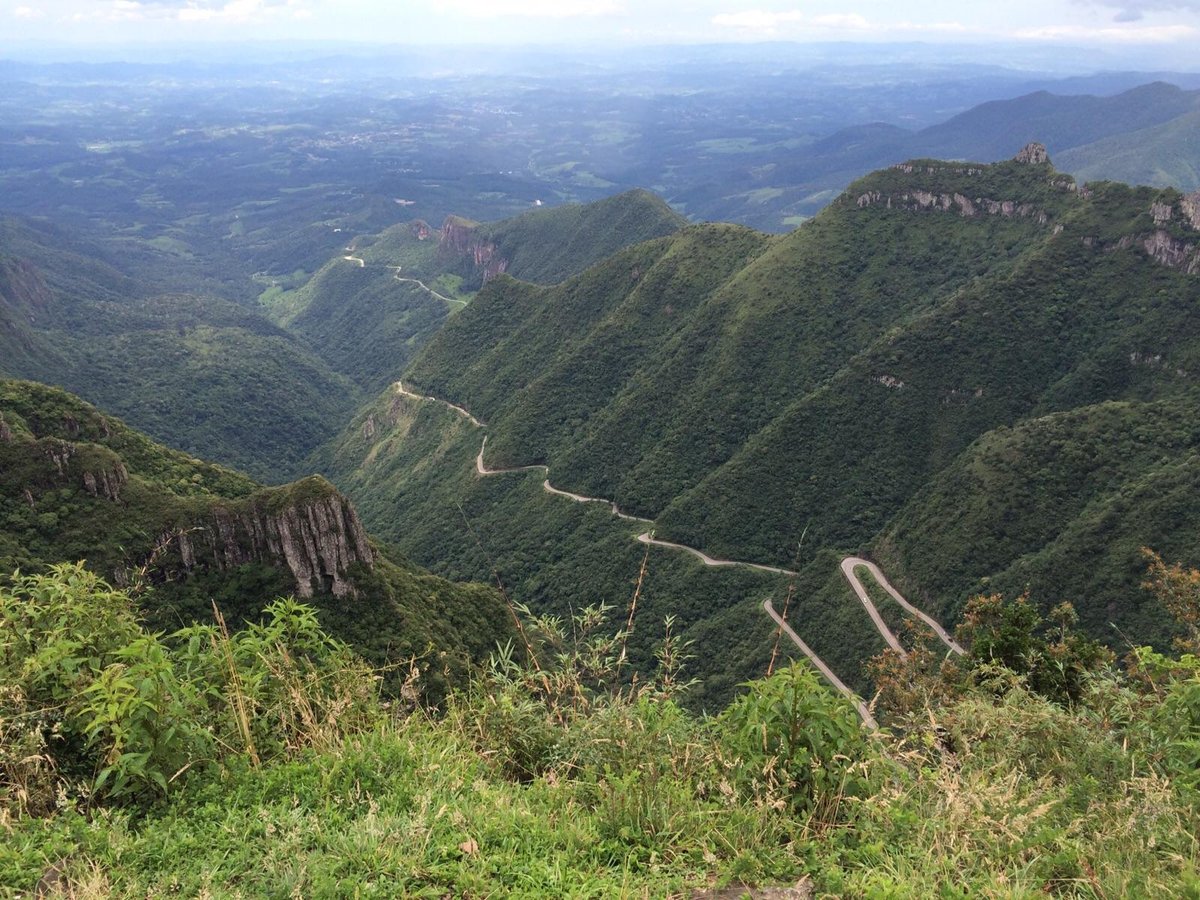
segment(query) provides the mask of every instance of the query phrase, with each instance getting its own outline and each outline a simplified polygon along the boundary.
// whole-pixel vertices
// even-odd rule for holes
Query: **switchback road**
[[[841,571],[886,643],[890,648],[904,656],[905,651],[895,635],[886,624],[855,571],[859,567],[865,567],[880,585],[906,612],[926,623],[951,651],[961,655],[965,651],[935,619],[915,607],[894,588],[883,573],[874,563],[859,557],[845,557],[841,563]],[[782,630],[837,690],[852,699],[863,721],[871,728],[877,728],[877,724],[865,703],[846,686],[829,667],[776,612],[769,599],[763,602],[763,608]],[[636,539],[645,544],[681,551],[693,556],[709,567],[739,567],[785,576],[798,575],[792,570],[751,562],[714,558],[696,548],[687,545],[655,539],[652,531],[638,534]],[[623,513],[612,500],[573,493],[553,487],[547,477],[542,483],[543,491],[583,503],[601,503],[609,506],[614,514],[623,519],[650,524],[654,521]],[[485,434],[474,463],[477,474],[484,477],[539,470],[549,476],[549,467],[539,464],[514,467],[490,468],[483,462],[488,438]],[[415,400],[438,403],[452,410],[482,430],[488,426],[463,407],[430,395],[417,394],[406,390],[398,380],[395,385],[396,392]]]

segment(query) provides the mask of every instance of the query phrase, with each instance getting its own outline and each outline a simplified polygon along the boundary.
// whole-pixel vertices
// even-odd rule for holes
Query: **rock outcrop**
[[[1195,192],[1184,197],[1181,202],[1181,210],[1190,227],[1196,230],[1200,230],[1200,190]]]
[[[1010,200],[999,200],[981,197],[969,198],[959,193],[934,193],[922,190],[915,190],[892,194],[886,194],[879,191],[869,191],[857,197],[856,204],[859,209],[876,205],[912,211],[933,211],[956,212],[966,219],[984,215],[1008,218],[1030,218],[1042,226],[1049,222],[1048,214],[1034,205]]]
[[[276,507],[276,490],[251,500],[244,506],[217,507],[199,527],[180,529],[161,537],[160,548],[175,540],[184,569],[190,572],[210,565],[223,572],[248,563],[286,566],[296,582],[296,594],[305,599],[317,593],[329,593],[340,598],[357,594],[346,573],[357,562],[371,569],[376,559],[362,523],[350,502],[322,479],[316,478],[301,482],[298,489],[306,498]],[[277,490],[296,492],[296,485]]]
[[[1038,142],[1030,142],[1014,157],[1014,161],[1025,164],[1038,165],[1050,163],[1050,157],[1046,147],[1042,144]]]
[[[118,459],[113,465],[96,469],[85,469],[81,476],[84,488],[91,496],[103,498],[114,502],[120,500],[121,491],[128,481],[128,474],[124,465]]]
[[[439,241],[439,251],[446,255],[462,257],[466,257],[476,272],[480,274],[484,283],[507,271],[510,262],[501,256],[495,244],[483,238],[479,233],[479,226],[475,223],[452,215],[444,221]]]
[[[7,443],[11,443],[13,439],[13,434],[2,413],[0,413],[0,442]]]
[[[1195,244],[1172,237],[1167,231],[1159,230],[1139,241],[1150,257],[1166,267],[1183,271],[1188,274],[1200,274],[1200,248]]]

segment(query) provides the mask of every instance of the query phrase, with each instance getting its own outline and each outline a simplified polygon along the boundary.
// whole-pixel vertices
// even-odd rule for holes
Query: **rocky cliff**
[[[1077,185],[1072,177],[1055,171],[1044,145],[1032,143],[1023,148],[1010,163],[983,166],[922,160],[893,165],[886,176],[879,173],[861,182],[861,187],[847,198],[859,209],[879,207],[909,211],[951,213],[965,218],[992,217],[1029,220],[1040,226],[1052,226],[1054,235],[1063,232],[1065,219],[1084,202],[1093,199],[1092,187]],[[1159,191],[1148,207],[1150,227],[1141,216],[1130,224],[1128,234],[1103,239],[1087,231],[1079,238],[1085,246],[1105,252],[1138,249],[1161,265],[1190,274],[1200,274],[1200,242],[1190,236],[1192,231],[1200,230],[1200,192],[1181,197],[1177,191]],[[1044,168],[1046,175],[1040,189],[1031,195],[1027,178],[1011,178],[1014,165]],[[1011,187],[1025,196],[1005,196],[996,192],[996,188]]]
[[[1029,219],[1044,227],[1054,217],[1052,212],[1039,203],[1023,198],[988,195],[988,191],[997,184],[997,167],[925,161],[913,161],[892,166],[891,171],[906,178],[892,183],[890,190],[877,189],[862,191],[853,200],[859,209],[876,206],[914,211],[935,211],[955,213],[965,218],[988,216]],[[1024,166],[1046,166],[1051,175],[1045,185],[1051,193],[1078,193],[1078,187],[1072,177],[1053,172],[1046,148],[1039,143],[1031,143],[1021,150],[1011,162]]]
[[[44,553],[58,544],[67,558],[84,558],[119,584],[128,581],[130,569],[157,581],[172,581],[203,571],[225,572],[253,562],[289,573],[297,596],[307,598],[321,593],[343,598],[358,593],[349,573],[356,564],[373,569],[376,555],[354,508],[330,483],[318,476],[280,487],[262,488],[242,476],[158,446],[63,392],[26,382],[0,382],[0,510],[14,506],[28,511],[34,528],[43,530]],[[92,535],[79,545],[77,535]]]
[[[455,216],[448,216],[442,227],[439,240],[439,250],[445,257],[462,259],[484,283],[507,271],[510,262],[501,256],[495,244],[480,236],[478,223]]]
[[[224,572],[252,562],[275,566],[285,566],[295,580],[297,597],[308,598],[317,593],[328,593],[340,598],[357,594],[347,572],[356,563],[372,568],[376,558],[359,518],[351,503],[322,478],[314,477],[297,484],[274,489],[236,505],[217,506],[195,526],[165,533],[159,544],[164,547],[175,541],[180,562],[187,573],[210,566]]]

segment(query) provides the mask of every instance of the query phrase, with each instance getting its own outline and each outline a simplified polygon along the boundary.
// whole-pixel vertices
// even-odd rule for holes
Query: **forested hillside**
[[[28,382],[0,380],[0,577],[7,580],[15,570],[38,573],[53,563],[83,561],[103,578],[134,588],[147,621],[167,630],[192,621],[211,621],[214,601],[231,625],[255,621],[272,598],[291,594],[313,602],[325,627],[380,666],[420,657],[429,671],[421,685],[439,696],[448,683],[462,678],[469,660],[478,660],[510,637],[511,622],[495,592],[482,586],[452,584],[421,571],[367,536],[351,503],[321,477],[267,489],[247,477],[163,447],[65,392]]]
[[[484,225],[451,215],[438,229],[420,220],[392,227],[376,235],[360,235],[304,284],[287,291],[279,282],[265,291],[259,301],[276,321],[307,342],[334,369],[369,390],[377,390],[396,378],[452,312],[462,308],[485,281],[506,272],[529,281],[554,283],[575,275],[623,248],[673,232],[685,223],[663,200],[645,191],[633,191],[596,202],[532,210],[520,216]]]
[[[540,287],[505,277],[497,278],[424,349],[405,375],[405,386],[461,405],[488,424],[487,465],[495,467],[546,463],[556,488],[615,500],[621,509],[653,520],[657,535],[723,557],[798,569],[796,620],[821,651],[851,669],[874,650],[860,642],[865,622],[835,568],[841,554],[872,550],[909,594],[952,622],[967,597],[993,584],[1011,594],[1026,590],[1044,608],[1073,599],[1087,628],[1106,641],[1167,640],[1173,627],[1144,606],[1139,546],[1161,546],[1182,560],[1200,555],[1184,503],[1196,436],[1184,422],[1195,404],[1200,300],[1200,208],[1197,197],[1107,183],[1080,188],[1031,146],[1012,162],[990,165],[915,161],[863,178],[814,222],[781,239],[729,226],[699,226],[626,250],[560,286]],[[538,493],[534,475],[505,484],[470,472],[479,434],[456,436],[418,417],[360,419],[321,463],[352,495],[376,498],[365,513],[373,524],[420,509],[421,529],[396,538],[415,558],[463,575],[486,568],[469,539],[452,540],[472,520],[489,523],[484,543],[505,559],[510,577],[560,604],[586,593],[580,562],[592,544],[575,529],[537,538],[525,516],[566,501]],[[689,597],[690,624],[733,608],[741,624],[762,615],[712,583]],[[610,517],[600,527],[629,541],[641,529]],[[706,648],[702,669],[725,665]],[[700,579],[715,575],[684,559]]]
[[[0,374],[60,385],[125,418],[154,437],[174,447],[243,469],[263,481],[284,482],[312,449],[338,432],[360,399],[355,385],[334,372],[300,341],[249,309],[211,297],[162,293],[154,283],[139,279],[143,260],[123,260],[73,234],[38,223],[7,219],[0,221]]]

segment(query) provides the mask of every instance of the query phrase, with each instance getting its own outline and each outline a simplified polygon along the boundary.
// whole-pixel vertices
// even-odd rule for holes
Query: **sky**
[[[31,42],[94,44],[109,43],[289,40],[329,40],[413,44],[506,43],[580,45],[778,41],[983,42],[1058,43],[1111,48],[1161,48],[1174,54],[1200,47],[1200,0],[930,0],[901,3],[891,0],[509,0],[142,0],[0,0],[0,52]]]

